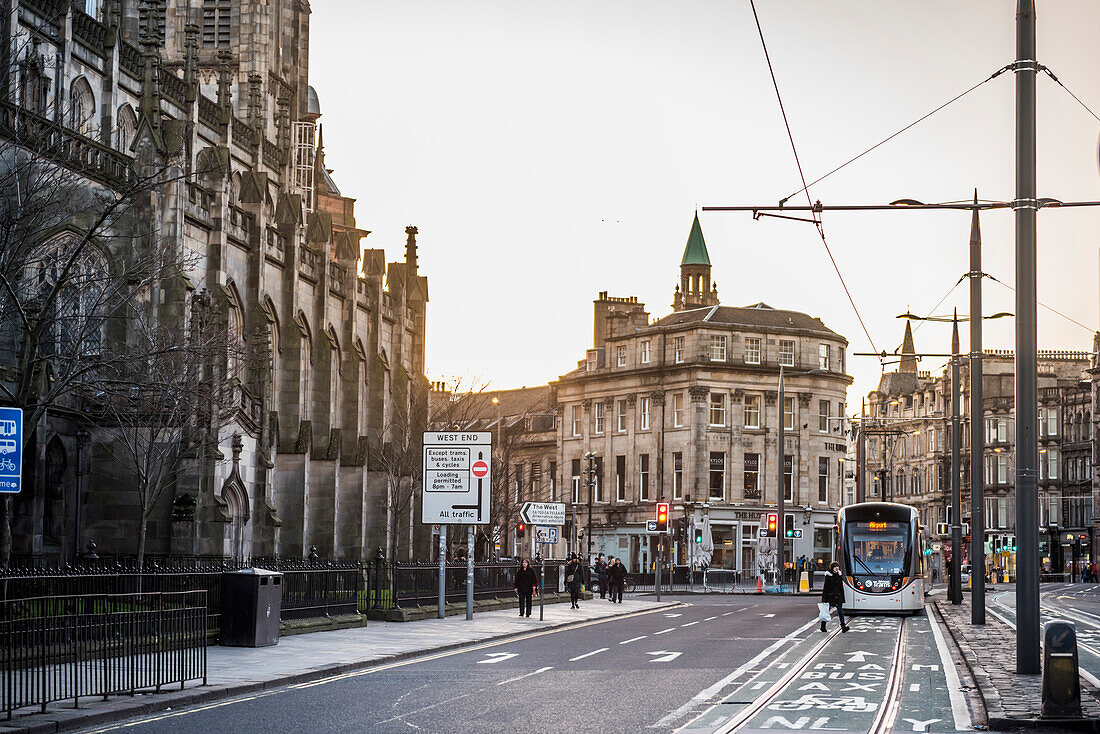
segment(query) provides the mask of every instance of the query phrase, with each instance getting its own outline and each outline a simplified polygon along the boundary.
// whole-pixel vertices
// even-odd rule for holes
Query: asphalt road
[[[1065,619],[1074,623],[1077,631],[1079,664],[1084,674],[1092,676],[1092,684],[1100,687],[1100,584],[1043,584],[1040,589],[1040,624],[1053,619]],[[1016,622],[1015,591],[1013,586],[1005,586],[1006,590],[992,593],[988,596],[987,611],[999,614],[1014,627]]]
[[[290,686],[183,710],[144,717],[84,731],[175,732],[222,734],[301,732],[507,732],[562,731],[608,732],[671,731],[685,724],[732,686],[729,674],[767,649],[783,649],[780,641],[812,620],[816,614],[815,598],[739,596],[680,597],[686,606],[600,622],[470,649],[425,656],[317,682]]]

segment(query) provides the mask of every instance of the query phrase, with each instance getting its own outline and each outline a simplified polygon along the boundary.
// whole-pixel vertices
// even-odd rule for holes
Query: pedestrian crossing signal
[[[701,527],[695,528],[695,543],[700,544],[703,542],[703,531]]]

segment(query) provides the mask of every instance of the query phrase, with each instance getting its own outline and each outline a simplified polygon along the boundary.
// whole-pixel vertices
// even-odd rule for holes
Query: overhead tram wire
[[[947,101],[853,157],[806,185],[803,180],[804,189],[796,191],[781,199],[781,204],[786,202],[792,197],[812,186],[817,184],[880,147],[895,138],[967,95],[984,85],[1003,73],[1012,69],[1011,63],[998,70],[988,77]]]
[[[1056,308],[1046,305],[1040,300],[1036,300],[1036,303],[1052,313],[1065,319],[1071,324],[1075,324],[1090,333],[1097,333],[1096,329],[1086,326],[1073,317],[1064,314]],[[995,276],[985,273],[985,276],[994,283],[998,283],[1009,289],[1012,293],[1016,292],[1016,288],[1003,281],[1001,281]]]
[[[812,209],[813,203],[809,194],[805,176],[791,130],[766,43],[755,4],[755,0],[750,0],[750,4],[769,71],[777,97],[778,102],[803,187],[803,191]],[[874,351],[878,351],[877,347],[855,302],[829,246],[824,233],[820,217],[820,212],[812,211],[812,221],[818,233],[836,273],[869,343]]]

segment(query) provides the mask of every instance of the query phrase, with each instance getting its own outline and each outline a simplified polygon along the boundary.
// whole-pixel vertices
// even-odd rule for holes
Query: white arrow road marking
[[[610,648],[604,647],[569,659],[570,663],[587,657],[595,655],[608,650]]]
[[[862,651],[857,651],[842,653],[850,657],[847,662],[851,663],[858,662],[866,662],[867,657],[877,657],[878,655],[870,652],[860,650]]]
[[[762,616],[766,618],[771,618],[777,616],[773,613],[769,613],[767,614],[763,614]]]
[[[547,671],[552,669],[552,665],[547,667],[543,667],[532,672],[504,680],[497,683],[496,685],[503,685],[521,680]]]
[[[620,645],[627,644],[631,642],[640,640],[644,639],[648,636],[646,635],[636,637],[625,640],[619,643]]]
[[[683,613],[666,613],[663,615],[667,618],[675,618],[683,615],[681,614]]]
[[[680,652],[662,651],[657,651],[647,652],[648,655],[658,656],[651,660],[650,663],[664,662],[668,662],[673,660],[683,654]]]
[[[486,655],[489,659],[478,661],[478,664],[489,664],[498,663],[516,656],[519,654],[515,653],[510,653],[505,652],[501,653],[490,653]]]

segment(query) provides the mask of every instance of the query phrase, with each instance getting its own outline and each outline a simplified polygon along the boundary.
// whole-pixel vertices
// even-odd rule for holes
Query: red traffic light
[[[668,530],[669,507],[669,503],[657,503],[656,508],[656,524],[658,532],[664,532]]]
[[[521,538],[525,536],[525,531],[526,527],[525,523],[521,522],[517,524],[517,537]]]
[[[768,513],[767,518],[767,529],[766,533],[767,537],[777,537],[778,525],[778,513]]]

